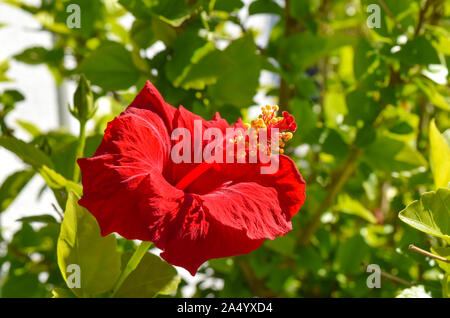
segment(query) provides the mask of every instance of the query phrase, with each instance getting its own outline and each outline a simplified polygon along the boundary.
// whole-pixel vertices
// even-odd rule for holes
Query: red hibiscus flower
[[[248,253],[260,247],[265,239],[273,239],[292,230],[291,217],[298,212],[305,199],[305,183],[292,160],[284,155],[279,155],[279,169],[271,174],[261,174],[260,163],[175,163],[171,156],[171,150],[175,142],[170,137],[175,128],[186,128],[193,133],[195,120],[200,121],[203,130],[213,127],[225,132],[229,127],[248,128],[240,120],[231,127],[217,112],[213,120],[207,121],[187,110],[182,105],[177,109],[166,103],[153,85],[149,81],[126,110],[107,125],[103,140],[92,158],[77,159],[82,173],[83,195],[79,204],[89,210],[97,219],[103,236],[115,232],[130,240],[135,239],[152,242],[163,251],[161,257],[171,264],[184,267],[194,276],[200,264],[210,259]],[[285,114],[277,119],[267,110],[266,116],[253,122],[253,126],[263,126],[267,124],[283,129],[295,130],[296,126],[292,116]],[[280,138],[282,144],[289,132]],[[201,147],[205,147],[208,142],[203,141]]]

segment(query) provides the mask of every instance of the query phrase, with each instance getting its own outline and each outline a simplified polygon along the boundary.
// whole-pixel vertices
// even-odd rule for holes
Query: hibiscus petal
[[[199,148],[201,158],[202,156],[204,147],[208,144],[208,140],[203,140],[205,130],[209,128],[217,128],[221,130],[222,134],[225,134],[226,130],[229,126],[226,120],[221,118],[217,112],[213,119],[209,121],[204,120],[203,118],[189,111],[180,105],[177,111],[175,112],[173,122],[173,128],[183,128],[187,129],[191,137],[191,163],[183,162],[171,165],[170,174],[174,184],[181,180],[187,173],[199,165],[199,163],[195,163],[194,158],[195,145],[196,141],[200,141],[201,145]],[[197,121],[198,128],[195,128],[195,122]]]
[[[264,239],[273,239],[288,232],[292,229],[291,218],[299,210],[305,199],[305,183],[291,159],[285,156],[281,156],[279,170],[271,175],[260,175],[260,165],[224,164],[209,170],[196,181],[196,185],[189,187],[189,191],[197,190],[204,194],[193,194],[187,193],[179,213],[169,216],[159,224],[150,227],[151,231],[163,228],[153,240],[156,246],[163,250],[162,257],[171,264],[181,266],[187,269],[194,275],[201,264],[209,259],[244,254],[260,247]],[[205,193],[204,188],[212,189],[210,184],[214,184],[214,190]]]
[[[260,246],[265,238],[273,239],[290,231],[292,227],[290,219],[299,210],[305,199],[305,184],[293,161],[284,155],[280,156],[279,169],[270,175],[261,173],[261,164],[215,164],[198,175],[194,173],[186,188],[178,189],[174,186],[200,164],[173,164],[170,154],[172,143],[170,136],[174,128],[187,128],[194,139],[194,121],[201,120],[202,134],[206,128],[217,127],[224,133],[229,124],[216,113],[212,121],[206,121],[180,106],[178,110],[166,103],[153,85],[148,83],[122,115],[108,124],[103,141],[92,158],[78,160],[81,169],[84,192],[79,204],[85,207],[96,217],[103,235],[116,232],[128,239],[136,239],[150,241],[163,250],[162,257],[172,264],[184,267],[194,275],[201,264],[209,259],[249,253]],[[242,120],[238,120],[232,127],[243,128]]]
[[[203,194],[207,193],[230,181],[234,183],[245,182],[253,182],[268,187],[272,187],[276,189],[278,196],[278,200],[284,213],[290,218],[299,211],[305,200],[305,188],[306,184],[294,163],[288,156],[280,155],[278,168],[273,174],[261,174],[261,164],[241,163],[227,164],[227,163],[215,165],[214,169],[210,169],[200,176],[186,188],[186,191],[194,193]]]
[[[141,206],[170,206],[171,198],[175,201],[183,196],[183,192],[176,189],[166,181],[163,175],[164,167],[168,160],[170,148],[170,143],[166,127],[162,119],[150,110],[131,108],[108,124],[108,128],[103,140],[93,157],[89,158],[78,159],[82,175],[83,195],[79,203],[86,208],[98,219],[103,236],[115,231],[128,239],[139,239],[144,240],[149,238],[148,225],[153,222],[151,213],[141,208]],[[159,195],[166,202],[149,202],[153,198],[157,199]]]
[[[221,194],[217,194],[217,198],[201,198],[197,195],[187,194],[177,213],[172,214],[168,213],[165,220],[160,220],[161,224],[155,224],[149,228],[153,233],[159,229],[157,236],[152,238],[155,245],[163,250],[161,257],[171,264],[180,266],[186,269],[193,275],[195,275],[199,266],[209,259],[232,256],[242,254],[246,254],[260,247],[263,242],[261,238],[253,239],[248,237],[248,234],[245,228],[227,223],[220,219],[220,215],[222,212],[224,218],[229,211],[227,207],[222,207],[222,210],[217,210],[230,195],[224,193],[222,198]],[[212,207],[213,211],[208,208]]]
[[[140,92],[129,106],[129,107],[140,108],[150,110],[158,114],[162,118],[168,129],[171,132],[173,128],[173,122],[174,115],[177,109],[164,101],[163,97],[161,95],[154,85],[149,81],[147,81],[144,88]]]

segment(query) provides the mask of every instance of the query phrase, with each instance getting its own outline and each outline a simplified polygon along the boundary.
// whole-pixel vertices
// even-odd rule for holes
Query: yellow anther
[[[292,139],[293,138],[293,134],[291,132],[287,132],[284,134],[284,138],[282,138],[286,141],[288,141]]]

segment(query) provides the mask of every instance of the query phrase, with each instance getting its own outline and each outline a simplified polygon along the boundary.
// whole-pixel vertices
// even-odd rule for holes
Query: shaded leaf
[[[423,166],[427,166],[427,162],[419,152],[415,150],[403,141],[386,136],[384,136],[377,139],[365,149],[365,159],[374,169],[391,172],[407,171]]]
[[[14,173],[7,177],[3,183],[0,188],[0,213],[7,209],[8,207],[31,179],[35,173],[33,170],[25,170],[19,171]]]
[[[126,89],[136,83],[140,75],[139,71],[135,66],[132,59],[131,54],[124,46],[118,43],[110,42],[105,44],[95,51],[89,56],[79,65],[78,72],[85,74],[92,84],[97,85],[107,90],[113,90]]]
[[[25,223],[31,223],[35,222],[42,223],[58,223],[58,222],[52,215],[48,214],[44,214],[42,215],[35,215],[21,218],[16,220],[17,221]]]

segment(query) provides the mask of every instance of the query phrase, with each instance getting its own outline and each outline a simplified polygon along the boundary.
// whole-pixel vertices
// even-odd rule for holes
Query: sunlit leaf
[[[129,275],[115,295],[118,298],[149,298],[157,296],[159,294],[168,295],[175,291],[180,281],[180,279],[175,269],[157,256],[150,253],[146,253],[135,270]],[[121,263],[126,264],[131,255],[125,255]]]
[[[450,241],[450,189],[441,188],[434,192],[427,192],[422,195],[419,200],[417,200],[408,205],[405,209],[400,212],[399,216],[402,221],[419,230],[426,233],[443,238]]]
[[[79,196],[70,191],[58,241],[57,252],[58,250],[58,264],[64,278],[67,283],[69,273],[67,271],[68,266],[72,264],[78,265],[80,269],[81,279],[81,285],[79,289],[75,287],[71,289],[73,293],[79,297],[91,297],[109,291],[114,285],[120,274],[121,262],[120,255],[117,250],[117,245],[116,238],[111,234],[105,237],[102,237],[97,221],[88,211],[78,205]]]
[[[338,197],[338,202],[336,208],[341,212],[342,212],[358,216],[364,219],[373,224],[377,223],[377,220],[372,211],[369,210],[363,205],[358,201],[353,199],[347,194],[343,194]]]
[[[432,120],[430,124],[429,138],[430,140],[430,156],[431,166],[435,182],[436,188],[443,187],[448,187],[450,182],[450,147],[442,136],[437,128],[434,120]]]

